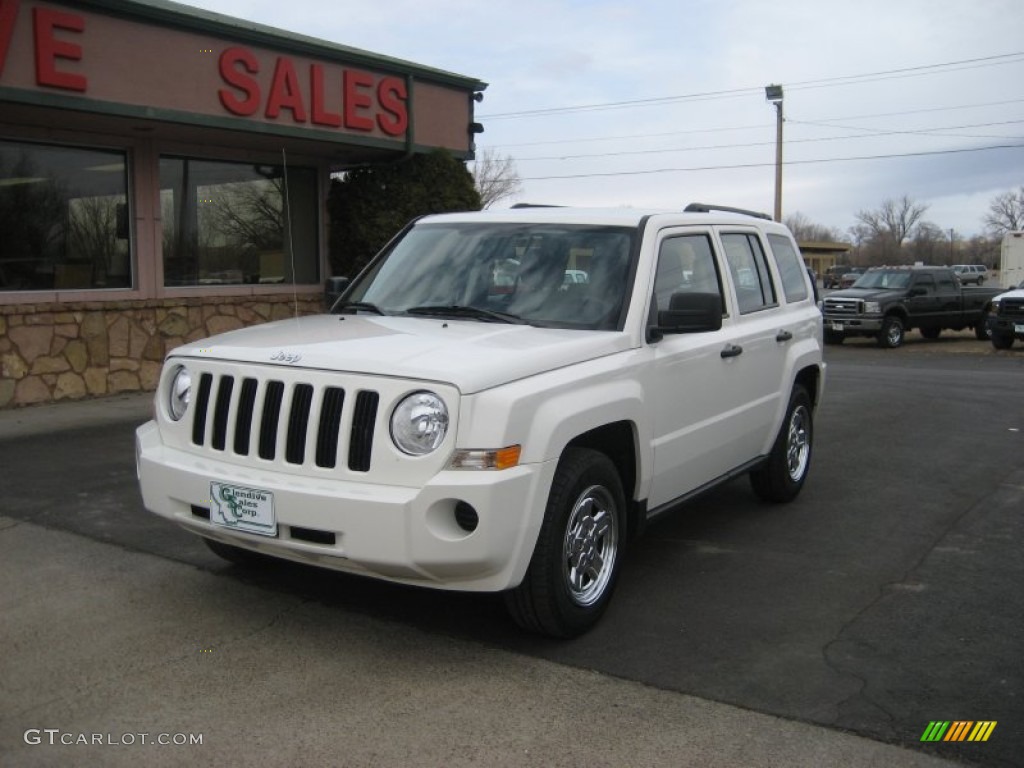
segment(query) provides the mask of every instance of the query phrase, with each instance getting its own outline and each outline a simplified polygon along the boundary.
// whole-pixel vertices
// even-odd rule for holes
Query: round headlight
[[[391,418],[391,434],[394,444],[404,453],[415,456],[425,455],[437,449],[443,441],[447,431],[449,419],[447,408],[443,400],[432,392],[420,391],[408,396],[395,408]]]
[[[189,371],[184,367],[179,367],[175,372],[172,379],[168,397],[168,408],[171,418],[175,421],[179,421],[185,414],[191,399],[192,380]]]

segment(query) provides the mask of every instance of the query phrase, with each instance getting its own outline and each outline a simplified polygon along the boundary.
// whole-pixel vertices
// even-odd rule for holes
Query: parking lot
[[[472,707],[495,707],[491,747],[506,757],[492,764],[577,764],[548,741],[522,739],[524,690],[565,712],[567,723],[548,723],[566,738],[582,734],[607,751],[594,765],[626,764],[641,743],[666,743],[642,765],[791,764],[791,759],[734,752],[751,736],[722,712],[778,717],[769,724],[796,753],[821,732],[907,748],[833,764],[910,765],[938,757],[989,766],[1017,766],[1024,746],[1024,611],[1022,542],[1024,495],[1024,348],[999,353],[967,332],[925,342],[915,331],[900,350],[882,350],[859,338],[825,350],[829,368],[825,402],[818,413],[812,473],[802,495],[790,506],[759,504],[744,479],[729,483],[656,524],[630,549],[614,601],[602,624],[581,639],[560,643],[524,635],[514,628],[496,597],[415,590],[286,564],[253,573],[220,563],[200,542],[142,511],[135,483],[132,431],[147,409],[143,398],[126,398],[119,410],[62,406],[0,415],[6,519],[0,542],[10,542],[21,523],[31,523],[35,537],[61,537],[45,556],[25,557],[6,598],[5,615],[35,616],[31,629],[6,625],[2,722],[5,742],[28,727],[56,727],[98,688],[116,690],[118,664],[84,654],[103,670],[64,665],[43,652],[50,632],[63,632],[62,615],[24,614],[30,581],[62,576],[61,557],[76,558],[73,543],[84,537],[96,572],[105,588],[123,579],[134,591],[128,604],[97,604],[83,641],[126,654],[126,645],[102,638],[104,610],[123,623],[134,609],[166,625],[165,635],[194,646],[187,677],[196,698],[214,701],[227,683],[213,664],[243,650],[203,645],[236,621],[240,642],[280,623],[282,603],[301,606],[286,622],[301,657],[266,659],[246,645],[243,668],[261,697],[250,725],[239,725],[234,709],[218,724],[175,709],[165,722],[227,744],[226,730],[248,727],[250,743],[261,742],[261,727],[279,741],[271,681],[298,674],[350,652],[342,640],[357,628],[381,643],[381,655],[351,658],[380,666],[374,687],[352,691],[336,680],[337,698],[313,696],[318,706],[337,707],[333,720],[319,710],[295,713],[292,697],[287,722],[309,722],[309,729],[293,735],[307,756],[335,756],[335,764],[390,764],[404,753],[358,749],[348,762],[329,749],[346,732],[406,741],[414,764],[478,764],[494,753],[442,753],[460,743],[458,723],[439,718],[420,750],[401,732],[413,709],[450,707],[467,689],[429,691],[417,686],[425,671],[442,665],[445,677],[461,677],[460,659],[473,669]],[[998,721],[985,743],[921,743],[922,732],[932,720]],[[731,706],[700,724],[682,720],[670,695]],[[88,721],[106,731],[140,727],[109,702]],[[176,617],[216,623],[184,641],[174,631]],[[211,576],[219,587],[191,592],[183,609],[177,584]],[[846,742],[831,741],[806,764],[829,764]],[[19,745],[15,757],[27,764],[48,764],[46,753]],[[103,567],[104,552],[129,553],[132,569]],[[125,675],[127,701],[146,702],[136,675]],[[31,668],[62,693],[33,693]],[[601,740],[617,730],[626,762]],[[381,709],[357,717],[359,696]],[[522,752],[545,744],[559,760]],[[488,662],[501,682],[487,696]],[[172,685],[169,665],[152,685]],[[168,663],[182,657],[168,640]],[[220,753],[207,746],[198,763]],[[78,584],[84,601],[90,585]]]

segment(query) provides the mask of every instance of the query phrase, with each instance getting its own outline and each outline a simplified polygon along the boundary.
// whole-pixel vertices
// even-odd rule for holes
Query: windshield
[[[904,289],[909,285],[911,274],[907,271],[899,271],[873,270],[865,273],[853,284],[852,288],[893,289]]]
[[[432,315],[489,322],[522,322],[537,326],[609,330],[619,328],[626,305],[634,229],[617,227],[468,222],[417,224],[359,278],[337,310],[378,312],[382,314]]]

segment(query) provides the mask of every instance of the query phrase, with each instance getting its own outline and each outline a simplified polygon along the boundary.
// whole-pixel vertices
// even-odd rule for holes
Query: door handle
[[[791,341],[793,337],[792,333],[786,330],[780,330],[776,336],[776,341],[780,343]]]
[[[739,345],[729,344],[722,350],[720,354],[723,359],[725,359],[739,356],[743,352],[743,348]]]

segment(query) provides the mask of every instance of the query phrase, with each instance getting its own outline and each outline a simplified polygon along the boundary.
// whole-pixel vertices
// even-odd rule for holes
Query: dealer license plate
[[[277,527],[272,493],[264,490],[211,482],[210,489],[210,520],[213,524],[239,531],[268,536],[277,536]]]
[[[831,322],[831,330],[838,332],[842,332],[844,329],[843,323],[839,322]]]

